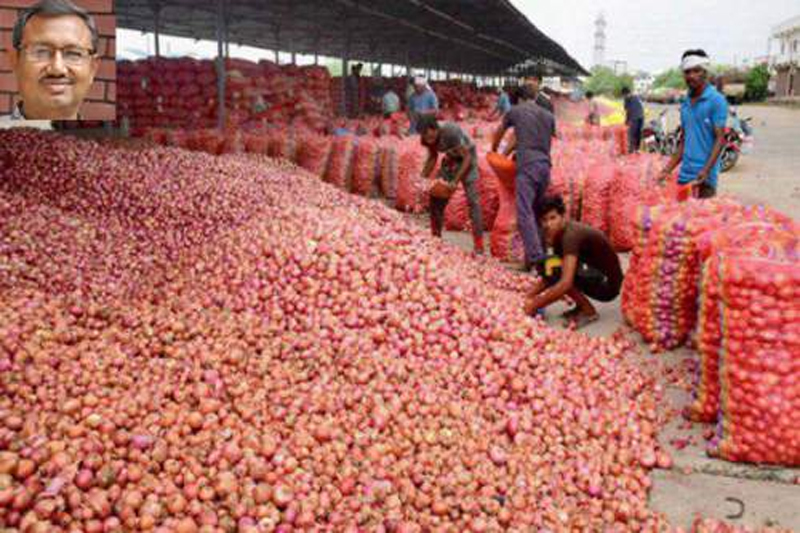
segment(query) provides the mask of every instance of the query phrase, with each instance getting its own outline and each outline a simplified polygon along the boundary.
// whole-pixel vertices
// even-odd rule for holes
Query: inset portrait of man
[[[89,13],[69,0],[41,0],[28,9],[21,11],[12,33],[13,49],[10,53],[11,66],[16,76],[20,98],[11,115],[11,120],[80,120],[79,110],[92,85],[100,63],[97,52],[99,36],[95,21]]]

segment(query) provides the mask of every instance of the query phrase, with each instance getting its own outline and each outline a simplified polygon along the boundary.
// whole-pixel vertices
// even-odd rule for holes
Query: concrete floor
[[[691,374],[685,364],[696,356],[687,348],[655,355],[650,353],[644,343],[640,343],[642,365],[654,366],[665,392],[663,411],[670,420],[662,431],[660,438],[663,447],[672,454],[674,465],[669,471],[659,470],[653,472],[652,508],[665,514],[674,526],[688,527],[695,515],[726,520],[731,524],[749,527],[779,526],[800,532],[800,469],[786,469],[735,464],[710,458],[706,455],[704,433],[713,426],[687,423],[679,414],[691,397]],[[765,106],[745,106],[740,109],[740,117],[752,116],[756,139],[753,151],[741,158],[739,165],[720,179],[720,193],[734,196],[748,203],[765,203],[797,218],[800,213],[800,110]],[[587,327],[584,332],[592,336],[607,336],[624,327],[618,300],[609,304],[599,305],[601,320]],[[468,235],[448,232],[445,237],[447,241],[469,250],[472,242]],[[725,498],[738,499],[744,508],[740,518],[728,518],[739,513],[739,503]],[[562,309],[554,308],[550,316],[557,317]],[[548,322],[559,328],[558,320],[552,317]]]

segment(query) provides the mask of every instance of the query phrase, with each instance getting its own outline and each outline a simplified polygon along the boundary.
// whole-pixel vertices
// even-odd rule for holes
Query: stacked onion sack
[[[615,157],[611,138],[586,140],[573,130],[568,129],[562,133],[568,140],[554,142],[552,150],[553,158],[552,176],[548,194],[558,194],[563,197],[569,218],[589,225],[607,233],[614,247],[621,252],[633,249],[637,234],[637,209],[643,205],[653,206],[674,201],[676,192],[674,183],[664,184],[657,183],[657,176],[664,163],[664,157],[648,154],[639,154],[623,157]]]
[[[640,225],[649,228],[641,241],[642,247],[635,249],[628,276],[629,280],[623,287],[623,309],[629,322],[656,351],[674,349],[685,343],[696,325],[698,292],[701,265],[697,245],[700,234],[721,227],[733,220],[743,220],[741,204],[725,200],[712,200],[673,204],[642,211],[642,216],[651,220]]]
[[[652,377],[632,364],[632,346],[621,338],[597,339],[549,328],[521,313],[522,301],[533,280],[445,245],[395,211],[330,186],[289,164],[253,155],[214,156],[170,148],[128,150],[39,132],[8,130],[0,132],[0,226],[0,466],[0,527],[24,531],[203,530],[454,531],[660,529],[664,520],[646,508],[651,468],[670,464],[654,438],[659,421]]]
[[[717,423],[717,435],[710,445],[708,453],[728,460],[796,466],[800,460],[800,439],[798,434],[800,398],[792,382],[800,369],[800,344],[796,318],[800,310],[795,286],[800,276],[798,249],[800,233],[792,221],[780,213],[759,207],[748,207],[724,199],[709,201],[693,201],[643,211],[641,240],[634,253],[623,288],[623,311],[627,319],[655,349],[672,349],[685,342],[697,325],[697,346],[701,357],[693,401],[684,412],[691,420]]]
[[[720,387],[719,370],[719,356],[722,345],[724,330],[720,314],[721,298],[720,261],[722,254],[737,252],[743,255],[767,259],[790,256],[796,248],[798,236],[792,229],[792,222],[776,220],[772,222],[751,222],[725,227],[715,231],[710,231],[702,236],[698,245],[702,267],[697,333],[697,349],[700,357],[693,401],[685,415],[693,421],[710,423],[718,420]]]
[[[759,246],[731,247],[719,252],[709,268],[717,268],[721,338],[719,353],[720,407],[716,438],[710,444],[709,453],[731,461],[800,466],[800,395],[795,382],[800,372],[800,331],[797,318],[800,314],[800,245],[800,231],[795,227],[789,236],[777,232]]]
[[[702,264],[700,245],[708,231],[726,229],[737,223],[786,220],[784,216],[772,211],[759,208],[748,208],[732,200],[719,199],[708,201],[694,201],[640,209],[639,236],[623,286],[623,313],[627,320],[656,351],[674,349],[686,343],[697,324],[699,294]]]
[[[217,77],[214,61],[188,58],[150,58],[139,61],[121,61],[118,65],[117,87],[119,118],[127,117],[135,136],[152,127],[189,128],[211,128],[217,125]],[[307,128],[317,132],[322,131],[331,117],[332,110],[329,72],[323,67],[298,67],[289,65],[279,66],[266,60],[256,63],[240,59],[226,59],[226,96],[225,105],[229,127],[269,124]]]

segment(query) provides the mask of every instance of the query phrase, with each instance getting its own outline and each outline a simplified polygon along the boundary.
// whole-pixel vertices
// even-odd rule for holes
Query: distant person
[[[705,51],[698,49],[683,53],[681,67],[686,83],[689,89],[688,96],[683,99],[681,105],[681,126],[683,133],[682,139],[675,154],[661,173],[660,178],[664,182],[677,166],[681,165],[678,183],[682,185],[691,184],[699,198],[706,199],[716,196],[720,164],[719,158],[724,142],[724,130],[728,116],[728,104],[724,96],[708,83],[710,60]]]
[[[409,100],[409,112],[411,122],[409,132],[411,134],[419,133],[418,128],[418,123],[421,118],[427,116],[437,116],[439,109],[439,103],[436,95],[425,78],[421,77],[414,78],[414,91]]]
[[[16,75],[20,98],[11,115],[5,121],[33,120],[38,121],[65,120],[80,120],[79,110],[92,85],[99,66],[99,60],[97,55],[98,33],[95,21],[87,11],[75,5],[69,0],[42,0],[31,7],[21,11],[13,29],[12,38],[13,47],[9,55],[12,69]]]
[[[541,231],[538,224],[538,212],[550,182],[551,172],[551,143],[555,133],[555,119],[552,113],[535,102],[536,95],[529,86],[523,86],[520,91],[520,103],[512,108],[506,115],[494,135],[492,151],[497,152],[508,130],[513,128],[515,139],[513,148],[516,152],[517,175],[516,180],[516,196],[517,222],[524,249],[524,270],[529,270],[545,257]]]
[[[587,91],[585,95],[589,105],[589,111],[587,117],[587,123],[594,126],[600,126],[601,123],[600,116],[599,106],[592,91]]]
[[[443,156],[437,178],[445,183],[451,195],[461,184],[466,194],[472,227],[474,251],[476,255],[482,255],[484,251],[482,217],[477,182],[479,177],[477,152],[474,142],[456,123],[439,123],[434,115],[424,115],[419,119],[418,126],[422,145],[428,149],[428,158],[423,170],[423,178],[430,179],[439,160],[439,155]],[[433,236],[441,237],[443,232],[445,211],[450,199],[431,195],[430,201],[430,217]]]
[[[627,87],[622,88],[622,94],[624,98],[624,106],[626,119],[626,124],[628,128],[628,141],[629,153],[637,153],[641,145],[645,114],[643,105],[641,100],[637,95],[631,94],[631,90]]]
[[[357,63],[351,67],[351,72],[346,81],[347,113],[349,118],[359,118],[361,114],[360,89],[361,91],[361,75],[363,68],[363,64]]]
[[[398,95],[390,88],[382,95],[382,115],[387,119],[396,113],[400,111],[400,100]]]
[[[541,87],[543,79],[542,74],[536,73],[525,78],[523,86],[528,88],[534,96],[533,101],[538,105],[544,108],[553,114],[555,114],[554,107],[550,99],[542,92]]]
[[[623,275],[619,258],[608,238],[604,233],[587,225],[567,220],[564,202],[560,196],[552,196],[544,199],[541,210],[541,221],[547,244],[553,248],[555,256],[539,264],[540,279],[528,297],[525,310],[527,314],[543,314],[543,309],[567,295],[575,303],[575,307],[565,313],[566,325],[571,325],[578,329],[597,320],[599,316],[590,299],[602,302],[611,302],[619,296],[623,280]]]
[[[511,100],[510,96],[506,89],[501,87],[497,90],[498,94],[497,104],[490,118],[492,120],[498,119],[503,117],[512,108]]]

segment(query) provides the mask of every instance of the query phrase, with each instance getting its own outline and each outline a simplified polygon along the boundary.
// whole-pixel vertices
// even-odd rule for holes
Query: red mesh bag
[[[427,209],[429,198],[427,188],[427,182],[421,176],[425,160],[425,155],[419,147],[414,146],[405,150],[399,157],[399,169],[397,183],[397,190],[395,207],[402,212],[420,213]]]
[[[483,231],[492,231],[499,208],[499,196],[497,179],[489,164],[482,159],[479,163],[479,177],[477,185],[482,218],[484,225]],[[471,230],[471,225],[467,200],[463,187],[459,187],[449,202],[445,214],[445,228],[452,231],[460,231]]]
[[[399,171],[399,154],[395,143],[387,143],[380,146],[380,160],[379,181],[381,194],[387,199],[392,200],[396,199],[397,189],[397,178]]]
[[[698,317],[697,347],[700,358],[695,384],[693,400],[685,412],[687,418],[700,422],[716,422],[719,409],[720,380],[719,375],[719,354],[723,337],[723,332],[720,314],[721,299],[720,254],[737,254],[765,258],[773,258],[785,256],[797,248],[797,234],[786,227],[767,222],[755,222],[720,229],[703,235],[698,246],[703,266],[700,291],[700,305]]]
[[[326,171],[331,151],[331,143],[330,139],[319,135],[306,135],[298,138],[297,157],[297,164],[301,167],[313,174],[322,178]]]
[[[331,154],[325,175],[325,181],[343,190],[350,190],[350,186],[352,177],[354,156],[354,141],[352,137],[348,136],[334,137],[331,148]]]
[[[519,234],[517,226],[515,189],[516,165],[513,160],[496,153],[490,153],[485,157],[497,178],[499,207],[490,237],[490,246],[492,255],[503,261],[513,261],[518,260],[522,257]]]
[[[709,453],[730,461],[760,463],[788,466],[800,466],[800,390],[796,381],[800,370],[800,260],[797,247],[790,254],[778,259],[770,260],[722,253],[719,259],[720,297],[720,312],[723,336],[719,367],[721,388],[720,401],[720,418],[717,428],[717,438],[710,444]]]
[[[352,184],[352,193],[364,196],[372,196],[376,194],[376,185],[380,167],[380,151],[379,147],[375,142],[368,140],[360,139],[355,150],[355,156]]]

